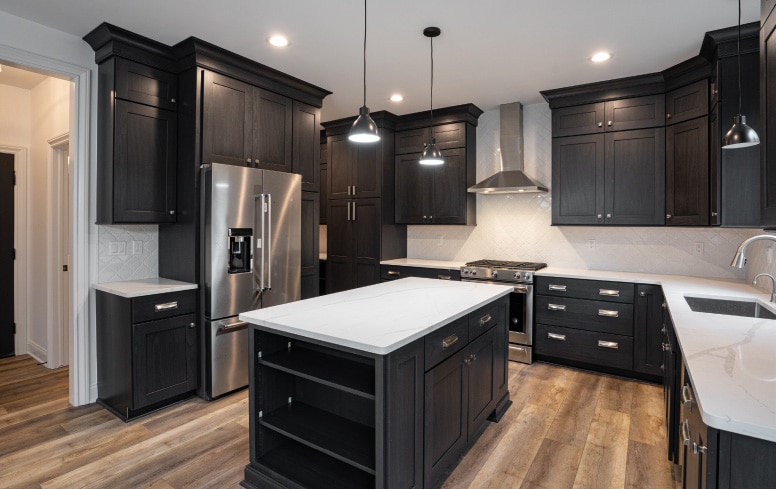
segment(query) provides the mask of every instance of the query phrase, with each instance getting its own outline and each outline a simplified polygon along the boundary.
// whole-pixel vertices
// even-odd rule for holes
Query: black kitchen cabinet
[[[761,130],[758,134],[761,139],[760,149],[761,155],[761,179],[762,183],[761,206],[761,225],[767,229],[776,228],[776,35],[776,14],[771,10],[766,9],[768,14],[761,18],[760,41],[760,98]]]
[[[293,106],[293,172],[302,174],[302,190],[317,192],[321,191],[320,168],[320,109],[310,105],[294,101]]]
[[[329,137],[327,143],[329,154],[328,158],[329,184],[328,199],[336,199],[357,197],[364,198],[379,197],[383,195],[383,174],[381,161],[384,142],[365,144],[353,143],[347,139],[346,134]]]
[[[421,267],[385,265],[380,265],[381,273],[381,281],[386,281],[395,280],[407,277],[431,278],[443,280],[451,280],[460,281],[460,268],[446,269]]]
[[[364,286],[380,283],[381,227],[381,199],[369,199],[329,200],[328,207],[328,236],[332,237],[327,243],[327,294]]]
[[[193,394],[198,384],[197,330],[195,320],[196,302],[194,290],[159,294],[134,298],[126,298],[99,290],[96,292],[98,393],[98,402],[125,421],[155,410]]]
[[[655,380],[660,380],[664,373],[661,367],[663,363],[663,296],[661,287],[656,285],[637,284],[634,305],[634,326],[633,330],[634,344],[633,370],[644,374],[654,376]]]
[[[445,161],[443,165],[428,166],[419,164],[420,152],[396,156],[396,210],[395,221],[399,224],[467,224],[472,220],[472,216],[467,216],[467,203],[469,199],[467,190],[467,149],[447,149],[441,151]]]
[[[158,43],[138,36],[138,41],[131,49],[113,51],[102,49],[115,36],[124,37],[125,31],[103,23],[84,37],[96,52],[95,59],[98,64],[98,123],[97,224],[174,223],[177,217],[176,184],[178,132],[177,120],[178,114],[177,78],[174,57],[154,52]]]
[[[657,128],[557,138],[553,138],[553,191],[556,196],[552,205],[553,225],[576,224],[640,225],[660,224],[664,223],[664,190],[665,186],[664,129]]]
[[[453,122],[445,124],[433,126],[433,134],[439,150],[467,147],[467,140],[472,136],[466,132],[473,129],[468,127],[466,122]],[[429,127],[419,127],[411,129],[398,130],[396,134],[395,150],[397,155],[413,153],[421,153],[427,144],[430,133]],[[428,112],[411,114],[402,117],[399,124],[401,127],[401,120],[405,120],[405,125],[409,125],[409,121],[422,123],[425,118],[426,124],[429,119]],[[450,118],[449,108],[437,109],[437,117],[440,117],[440,110]]]
[[[303,191],[302,196],[301,241],[301,298],[304,299],[319,296],[319,224],[320,202],[318,193]]]
[[[288,172],[292,172],[293,116],[293,101],[289,98],[251,85],[221,74],[205,70],[202,100],[202,163],[215,162]],[[300,117],[300,124],[307,122]],[[301,136],[305,128],[300,128]]]
[[[321,210],[320,217],[320,224],[327,224],[327,214],[328,190],[329,186],[328,181],[328,155],[325,130],[320,130],[320,178],[319,182]]]
[[[708,117],[704,116],[669,125],[666,129],[665,151],[666,155],[666,177],[665,188],[666,208],[665,225],[686,226],[709,226],[709,126]]]
[[[693,83],[667,92],[665,98],[666,110],[665,108],[666,125],[671,125],[704,116],[708,114],[709,100],[709,83],[707,79],[703,79]]]
[[[560,137],[602,133],[606,132],[657,127],[664,125],[664,98],[662,94],[641,97],[635,97],[583,105],[564,107],[553,110],[552,117],[553,137]]]
[[[665,420],[668,460],[680,464],[680,453],[681,447],[679,437],[679,413],[681,385],[680,365],[682,361],[681,354],[670,313],[663,303],[662,344],[663,357],[662,361],[665,414]]]

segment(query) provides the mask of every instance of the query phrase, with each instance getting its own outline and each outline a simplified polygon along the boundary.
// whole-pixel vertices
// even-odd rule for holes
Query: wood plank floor
[[[68,406],[68,369],[48,370],[26,355],[0,360],[0,488],[62,489],[67,488],[142,488],[165,489],[202,488],[237,488],[249,459],[247,390],[210,403],[195,398],[126,424],[96,404],[77,408]],[[674,467],[666,460],[661,387],[539,363],[529,366],[510,362],[510,391],[514,403],[499,424],[490,424],[444,485],[444,489],[494,488],[511,489],[584,489],[629,488],[677,489]]]

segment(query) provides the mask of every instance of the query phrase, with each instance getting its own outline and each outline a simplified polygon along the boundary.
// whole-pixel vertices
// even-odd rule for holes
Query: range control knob
[[[521,276],[520,272],[516,272],[514,275],[514,279],[520,280]]]
[[[472,269],[471,271],[471,275],[475,275],[477,274],[477,270],[476,269]]]
[[[491,277],[496,278],[498,277],[498,272],[497,270],[493,270],[491,273]]]
[[[469,269],[465,268],[464,267],[461,271],[461,274],[465,275],[469,273]]]

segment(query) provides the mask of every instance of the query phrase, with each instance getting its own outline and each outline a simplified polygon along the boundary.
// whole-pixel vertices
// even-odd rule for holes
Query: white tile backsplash
[[[114,226],[100,225],[98,233],[98,283],[158,277],[158,225],[136,225]],[[110,255],[110,245],[112,243],[124,243],[125,255]],[[142,252],[138,254],[133,254],[133,241],[140,241],[142,245]]]
[[[408,258],[464,261],[484,258],[538,261],[561,267],[727,278],[744,280],[761,271],[767,271],[765,253],[759,250],[761,243],[754,243],[746,271],[734,269],[729,266],[739,242],[762,231],[757,229],[646,227],[551,226],[551,191],[545,194],[525,194],[477,195],[477,225],[473,227],[459,226],[408,226]],[[551,183],[551,114],[548,104],[524,105],[525,172],[548,187]],[[499,110],[486,111],[480,118],[477,130],[477,181],[499,171]],[[695,254],[695,243],[703,243],[703,254]]]

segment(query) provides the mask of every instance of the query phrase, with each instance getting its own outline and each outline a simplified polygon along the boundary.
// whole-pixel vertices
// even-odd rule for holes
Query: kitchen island
[[[507,296],[513,289],[507,286],[408,278],[241,314],[239,318],[250,323],[250,459],[242,486],[248,488],[430,488],[440,485],[489,420],[498,420],[510,403],[507,385]]]

